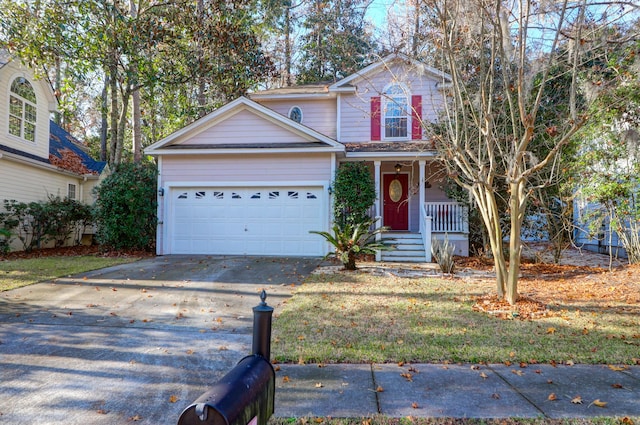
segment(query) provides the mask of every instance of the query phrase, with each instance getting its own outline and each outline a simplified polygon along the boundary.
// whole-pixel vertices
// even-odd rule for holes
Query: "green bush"
[[[22,248],[26,251],[30,251],[36,248],[42,248],[44,244],[50,241],[54,241],[56,246],[63,246],[68,240],[72,233],[76,232],[75,244],[79,244],[84,229],[92,222],[91,208],[79,201],[50,196],[48,200],[26,203],[13,200],[4,200],[4,212],[0,214],[0,226],[11,235],[15,235],[22,244]],[[0,243],[0,252],[4,249],[8,250],[11,242],[11,236],[4,237],[4,241]]]
[[[334,193],[334,222],[341,228],[348,224],[353,226],[366,221],[374,217],[369,217],[369,210],[374,203],[376,198],[375,182],[371,176],[371,172],[365,163],[361,162],[348,162],[340,165],[337,171],[333,187]]]
[[[156,196],[157,184],[157,173],[155,165],[147,163],[141,164],[121,164],[94,190],[97,197],[95,208],[95,217],[98,227],[97,238],[99,243],[117,249],[135,249],[154,250],[157,221],[157,200]]]

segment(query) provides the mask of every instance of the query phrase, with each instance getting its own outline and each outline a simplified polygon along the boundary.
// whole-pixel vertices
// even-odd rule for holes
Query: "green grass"
[[[58,256],[0,261],[0,291],[4,291],[21,287],[44,281],[85,272],[115,265],[132,262],[138,260],[138,258],[132,257],[103,257],[87,255],[83,256]]]
[[[272,355],[279,362],[329,363],[438,362],[498,363],[509,362],[545,363],[570,361],[589,364],[634,364],[640,352],[640,318],[621,309],[593,309],[555,304],[552,316],[533,320],[503,320],[472,309],[476,297],[490,292],[494,289],[486,283],[455,279],[382,277],[360,272],[311,276],[286,303],[281,313],[274,319]]]

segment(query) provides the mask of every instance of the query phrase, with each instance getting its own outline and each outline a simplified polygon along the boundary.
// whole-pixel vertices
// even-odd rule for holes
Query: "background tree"
[[[300,61],[297,68],[297,83],[301,84],[325,81],[334,81],[347,76],[371,63],[375,57],[376,51],[371,34],[367,31],[365,16],[367,4],[361,0],[332,0],[328,1],[314,0],[308,3],[305,20],[301,25],[305,31],[301,38],[302,42],[300,48]]]
[[[582,204],[588,205],[587,212],[582,218],[586,228],[581,229],[595,238],[605,226],[616,233],[627,253],[630,263],[640,263],[640,94],[638,56],[640,49],[639,28],[640,22],[636,22],[628,28],[610,27],[602,32],[598,42],[605,40],[616,40],[601,47],[604,53],[600,60],[590,61],[584,77],[585,92],[594,99],[590,111],[590,120],[578,134],[581,144],[573,170],[573,189],[578,193]],[[608,244],[612,241],[602,241]]]
[[[554,166],[558,154],[584,122],[584,111],[578,109],[578,67],[588,46],[582,42],[593,34],[593,29],[620,15],[619,10],[598,2],[598,6],[590,7],[590,2],[537,2],[522,0],[492,2],[449,0],[433,0],[426,5],[439,36],[436,42],[442,53],[442,63],[452,79],[444,122],[446,130],[439,135],[440,154],[453,178],[472,195],[487,229],[495,264],[497,293],[513,305],[518,297],[517,287],[522,248],[521,229],[532,192],[539,183],[536,178],[548,167]],[[569,71],[569,100],[567,108],[558,111],[558,125],[550,126],[541,118],[540,110],[552,69],[562,63]],[[495,188],[504,183],[507,190],[509,250],[506,256],[503,250],[503,228]],[[548,151],[541,158],[533,154],[532,143],[542,132],[548,135]],[[539,75],[536,88],[532,87],[535,75]]]

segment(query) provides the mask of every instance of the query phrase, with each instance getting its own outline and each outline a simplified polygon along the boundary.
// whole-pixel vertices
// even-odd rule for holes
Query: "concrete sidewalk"
[[[276,365],[276,396],[274,417],[366,417],[379,414],[391,417],[407,417],[499,418],[520,417],[525,418],[640,417],[640,367],[635,366],[615,371],[606,366],[576,365],[572,366],[530,365],[524,368],[499,364],[482,366],[425,364],[399,365],[392,364],[372,365],[294,365]],[[596,400],[607,404],[600,408]]]

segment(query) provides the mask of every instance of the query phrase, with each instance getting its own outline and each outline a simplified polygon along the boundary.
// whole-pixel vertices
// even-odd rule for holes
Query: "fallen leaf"
[[[621,423],[627,425],[634,425],[634,421],[630,418],[628,417],[624,417],[621,419]]]
[[[171,403],[175,403],[179,400],[177,396],[175,395],[171,395],[169,398],[169,402]]]
[[[610,385],[614,388],[618,389],[625,388],[621,385],[623,384],[617,383]]]
[[[525,373],[520,370],[516,370],[515,369],[511,370],[512,373],[517,375],[519,376],[523,376],[524,374]]]
[[[581,396],[575,396],[571,401],[572,404],[583,404],[583,402]]]
[[[407,381],[412,382],[412,375],[409,373],[402,373],[400,376],[404,377]]]
[[[546,333],[549,334],[554,334],[556,331],[557,330],[553,327],[548,327]]]
[[[276,365],[274,369],[275,372],[276,370],[276,372],[281,370],[281,367],[278,365]]]
[[[106,410],[102,409],[98,409],[96,412],[96,413],[101,414],[106,414],[109,412]]]
[[[136,415],[128,419],[131,421],[138,421],[142,420],[142,417],[138,415]]]
[[[290,382],[290,378],[288,376],[284,376],[282,381],[284,382],[282,383],[286,383]]]
[[[411,407],[415,409],[419,408],[418,404],[415,402],[413,402],[411,406]]]
[[[565,364],[568,366],[574,366],[575,364],[573,360],[568,360]]]
[[[479,370],[480,368],[481,367],[477,365],[473,365],[469,368],[471,368],[471,370]]]
[[[555,393],[551,393],[550,395],[549,393],[548,399],[549,401],[553,401],[557,400],[557,397]]]
[[[379,385],[376,389],[376,392],[384,392],[384,389],[380,386]]]
[[[320,417],[316,418],[313,420],[317,423],[321,423],[325,421],[324,420],[323,418],[318,418]]]
[[[499,399],[502,397],[497,393],[493,393],[491,396],[491,398],[495,399]]]
[[[608,402],[605,402],[598,399],[594,400],[589,406],[594,405],[598,407],[599,407],[603,408],[607,406]]]
[[[486,379],[489,377],[483,372],[481,372],[480,375],[481,378]]]
[[[325,386],[321,383],[319,382],[315,384],[315,388],[322,388]]]
[[[194,354],[194,350],[190,349],[186,351],[186,354],[190,355]]]
[[[627,369],[627,367],[621,367],[613,365],[608,365],[608,368],[613,371],[623,371]]]

